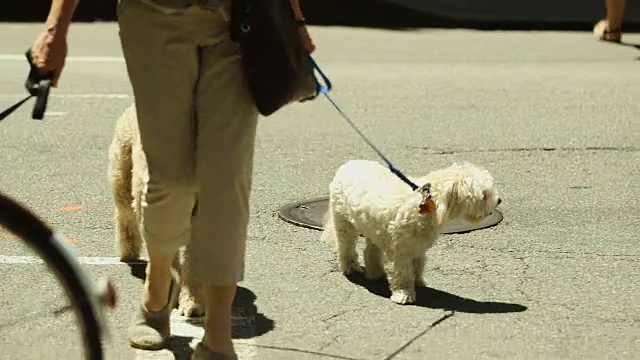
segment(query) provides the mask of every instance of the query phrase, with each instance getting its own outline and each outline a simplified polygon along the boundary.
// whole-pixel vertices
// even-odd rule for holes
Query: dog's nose
[[[497,203],[497,205],[500,205],[502,201],[501,198],[498,198]]]

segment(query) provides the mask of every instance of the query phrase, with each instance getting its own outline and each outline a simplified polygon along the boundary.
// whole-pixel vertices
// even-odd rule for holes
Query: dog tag
[[[419,211],[421,214],[425,214],[434,212],[436,209],[436,205],[432,198],[427,200],[427,201],[420,204],[419,207]]]

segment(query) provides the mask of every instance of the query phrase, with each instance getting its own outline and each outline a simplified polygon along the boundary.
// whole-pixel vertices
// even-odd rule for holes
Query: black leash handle
[[[45,75],[40,75],[37,68],[33,62],[31,55],[31,48],[28,48],[25,55],[30,66],[30,70],[25,83],[25,87],[29,93],[29,95],[0,113],[0,121],[2,121],[21,106],[32,97],[36,98],[31,117],[37,120],[42,120],[46,111],[50,89],[53,77],[53,71]]]
[[[32,119],[42,120],[46,111],[51,84],[53,77],[53,71],[43,76],[39,75],[38,70],[34,64],[31,54],[31,48],[25,53],[30,66],[30,71],[24,85],[31,95],[37,97],[32,112]]]

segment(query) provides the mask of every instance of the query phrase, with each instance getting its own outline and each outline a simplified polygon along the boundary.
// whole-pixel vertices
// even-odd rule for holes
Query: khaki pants
[[[172,256],[180,246],[188,244],[191,267],[189,271],[194,281],[210,285],[230,285],[243,280],[254,143],[258,114],[249,92],[242,70],[239,50],[228,36],[228,5],[216,10],[194,7],[174,13],[166,13],[137,0],[119,0],[118,11],[121,43],[135,99],[142,144],[148,162],[149,180],[143,219],[144,232],[149,256]]]

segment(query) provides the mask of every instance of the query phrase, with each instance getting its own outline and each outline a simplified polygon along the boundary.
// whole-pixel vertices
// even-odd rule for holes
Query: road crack
[[[358,307],[342,310],[328,316],[320,319],[324,326],[323,332],[330,334],[332,333],[332,328],[335,325],[332,321],[342,316],[359,311],[368,307],[367,305],[363,305]],[[327,341],[322,344],[318,349],[319,353],[323,351],[334,344],[339,343],[343,335],[339,334],[335,334]],[[354,291],[350,291],[347,296],[348,300],[353,292]]]
[[[340,311],[325,318],[321,319],[322,322],[326,322],[330,320],[334,319],[340,316],[344,315],[348,313],[355,312],[363,309],[367,307],[368,306],[364,305],[356,308],[348,309],[347,309]]]
[[[488,153],[517,152],[540,152],[538,151],[551,152],[555,151],[562,152],[589,151],[609,151],[632,152],[640,151],[640,147],[630,146],[608,147],[589,146],[587,147],[529,147],[515,148],[493,149],[457,149],[449,150],[426,147],[418,146],[408,146],[410,149],[423,151],[433,155],[449,155],[463,153],[477,153],[481,152]]]
[[[628,254],[619,254],[588,252],[548,249],[540,249],[528,251],[521,251],[510,249],[504,249],[488,247],[483,247],[465,244],[459,245],[471,249],[493,251],[504,254],[508,254],[514,257],[518,255],[529,256],[539,254],[544,254],[548,256],[547,254],[558,255],[554,258],[561,258],[565,259],[578,258],[581,256],[590,256],[608,258],[606,257],[611,257],[621,261],[637,261],[640,259],[640,255]]]
[[[246,346],[250,346],[260,348],[277,350],[294,352],[304,354],[309,354],[322,356],[324,358],[340,359],[347,360],[361,360],[357,358],[345,357],[347,356],[336,355],[325,353],[300,349],[284,347],[267,345],[255,344],[246,344]]]
[[[383,360],[389,360],[394,358],[421,337],[437,326],[443,322],[447,319],[453,316],[456,313],[453,311],[447,311],[443,316],[435,321],[431,324],[425,329],[408,341],[395,351]]]
[[[524,291],[525,283],[528,277],[528,273],[530,266],[527,262],[525,256],[518,256],[515,254],[511,253],[513,258],[518,261],[522,264],[521,273],[516,286],[516,289],[527,302],[533,302],[533,299]]]

